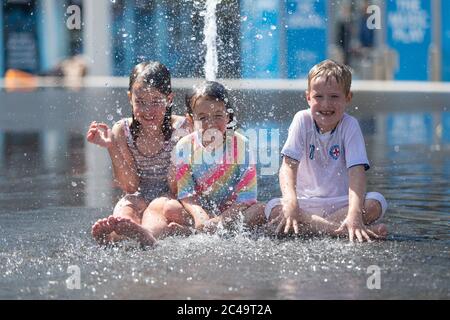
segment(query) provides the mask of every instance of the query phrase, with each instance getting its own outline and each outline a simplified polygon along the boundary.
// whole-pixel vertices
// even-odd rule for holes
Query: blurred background
[[[160,60],[172,72],[176,114],[185,114],[184,93],[204,76],[206,46],[204,42],[205,0],[0,0],[0,299],[73,298],[121,298],[302,299],[306,298],[341,299],[449,298],[450,135],[450,0],[372,0],[368,1],[320,0],[221,0],[216,9],[218,68],[218,78],[229,88],[240,126],[258,133],[258,200],[265,201],[280,195],[278,176],[280,153],[295,113],[308,107],[304,97],[307,71],[318,62],[328,57],[348,64],[354,69],[353,100],[346,112],[358,119],[365,138],[371,168],[367,173],[369,191],[380,191],[390,204],[385,220],[390,232],[389,240],[370,245],[350,246],[346,241],[332,239],[280,242],[271,239],[196,237],[166,240],[154,251],[100,250],[89,233],[95,220],[108,216],[122,193],[114,184],[108,151],[86,142],[85,135],[91,120],[102,121],[111,126],[119,119],[130,116],[131,110],[127,95],[129,73],[134,65],[145,60]],[[382,290],[367,290],[367,270],[369,264],[382,267]],[[80,266],[82,278],[81,290],[67,290],[68,265]]]
[[[450,2],[445,0],[374,0],[370,1],[328,0],[222,0],[217,8],[219,68],[218,78],[303,78],[312,65],[326,58],[332,58],[346,63],[353,67],[357,79],[393,80],[450,81]],[[174,77],[202,77],[204,59],[203,30],[204,0],[96,0],[2,0],[0,8],[0,75],[4,75],[8,69],[16,69],[40,75],[67,73],[72,69],[72,73],[107,76],[127,76],[133,65],[145,59],[160,60],[169,67]],[[66,63],[68,59],[82,54],[87,69],[80,68],[80,59]]]

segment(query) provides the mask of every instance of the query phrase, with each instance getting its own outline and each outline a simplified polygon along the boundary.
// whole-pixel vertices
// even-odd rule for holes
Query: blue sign
[[[450,1],[446,0],[441,1],[442,6],[441,10],[442,18],[442,79],[445,81],[450,81],[450,13]]]
[[[5,56],[4,69],[17,69],[32,73],[36,73],[40,71],[40,64],[38,50],[36,14],[36,5],[34,1],[8,2],[3,1],[3,14],[4,52]]]
[[[4,67],[4,55],[3,36],[3,25],[4,27],[3,18],[3,5],[0,5],[0,77],[3,77],[5,72]]]
[[[305,0],[287,0],[286,4],[287,32],[287,48],[288,78],[295,78],[306,77],[310,69],[319,62],[326,59],[327,41],[327,1]]]
[[[431,39],[431,0],[387,0],[387,40],[388,46],[397,52],[399,60],[399,68],[395,74],[395,80],[428,80],[428,56]]]
[[[241,33],[242,37],[241,48],[241,65],[243,78],[280,78],[279,59],[279,47],[280,43],[279,30],[279,22],[280,8],[279,1],[267,0],[260,0],[256,1],[250,0],[245,0],[241,2]]]
[[[450,144],[450,112],[443,112],[442,115],[442,142],[445,144]]]
[[[388,146],[426,144],[431,145],[433,142],[433,119],[431,113],[414,113],[410,114],[394,113],[387,116],[387,142]]]

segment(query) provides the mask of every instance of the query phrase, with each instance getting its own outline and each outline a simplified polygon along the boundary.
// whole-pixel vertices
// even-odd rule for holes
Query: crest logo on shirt
[[[329,152],[330,156],[335,160],[337,160],[340,156],[341,153],[339,145],[334,145],[330,148]]]
[[[312,161],[314,159],[315,147],[315,145],[311,144],[310,144],[309,148],[310,148],[309,157]]]

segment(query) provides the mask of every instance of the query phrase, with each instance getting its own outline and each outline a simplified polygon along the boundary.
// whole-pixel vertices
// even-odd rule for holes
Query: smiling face
[[[313,118],[319,127],[321,132],[324,133],[334,129],[342,118],[346,107],[350,103],[352,98],[352,94],[351,92],[346,95],[343,86],[336,81],[335,77],[330,77],[328,78],[320,76],[311,80],[309,89],[306,93],[306,97],[308,104],[310,107]]]
[[[209,131],[207,135],[203,134],[203,143],[206,144],[210,143],[212,141],[207,137],[214,136],[222,136],[225,134],[228,121],[229,117],[226,111],[225,105],[222,101],[218,101],[212,98],[205,96],[207,97],[200,97],[195,101],[195,105],[192,106],[193,118],[195,126],[195,130],[199,130],[203,133]]]
[[[134,115],[137,121],[138,121],[144,126],[162,126],[167,105],[170,103],[171,95],[167,96],[163,94],[156,89],[139,83],[135,83],[132,88],[132,92],[128,94],[132,105]]]

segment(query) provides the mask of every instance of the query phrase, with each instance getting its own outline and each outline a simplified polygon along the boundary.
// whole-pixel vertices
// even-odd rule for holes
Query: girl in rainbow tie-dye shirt
[[[186,99],[188,114],[194,122],[194,132],[180,140],[176,147],[176,172],[178,199],[189,214],[193,217],[196,229],[200,231],[214,231],[219,223],[227,226],[242,215],[244,224],[251,226],[261,225],[265,222],[263,213],[264,205],[257,203],[257,185],[256,164],[248,140],[242,135],[234,131],[236,120],[225,87],[217,82],[208,81],[196,88]]]

